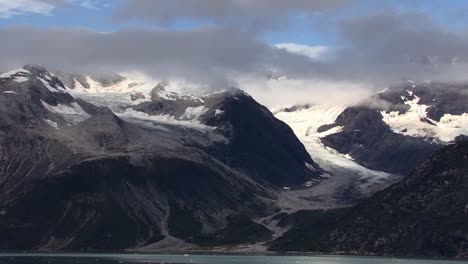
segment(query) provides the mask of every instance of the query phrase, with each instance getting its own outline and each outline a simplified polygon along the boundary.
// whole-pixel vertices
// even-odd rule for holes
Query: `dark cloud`
[[[351,19],[342,23],[340,30],[342,49],[337,52],[337,64],[345,66],[353,66],[353,70],[348,72],[348,78],[356,78],[389,81],[405,77],[419,79],[458,79],[466,78],[464,73],[467,69],[468,57],[468,31],[439,25],[428,16],[421,13],[399,13],[392,11]]]
[[[118,20],[145,20],[167,25],[172,24],[181,20],[194,20],[219,24],[223,25],[239,27],[250,30],[258,30],[278,28],[284,27],[288,22],[289,16],[293,13],[304,15],[312,15],[318,12],[341,7],[350,2],[355,2],[355,0],[248,0],[184,0],[180,1],[168,0],[123,0],[115,16]]]
[[[265,69],[272,68],[293,75],[308,69],[312,63],[308,58],[283,51],[261,42],[257,40],[251,35],[237,31],[213,28],[171,31],[165,30],[128,30],[109,33],[100,33],[88,30],[58,28],[54,29],[41,29],[30,27],[0,28],[2,39],[0,43],[0,65],[4,68],[21,66],[28,63],[41,64],[51,68],[69,71],[123,71],[132,70],[141,71],[156,76],[180,76],[201,82],[210,83],[231,81],[237,76],[245,74],[265,73]]]
[[[394,12],[389,12],[351,20],[344,22],[341,29],[343,40],[353,48],[362,52],[360,55],[369,59],[378,61],[382,59],[389,61],[397,61],[408,57],[425,56],[455,57],[457,56],[468,55],[468,35],[466,31],[451,30],[440,26],[433,21],[428,16],[418,13],[414,13],[398,14]]]
[[[255,33],[221,27],[209,27],[185,30],[126,30],[107,33],[67,28],[41,29],[30,27],[8,27],[0,28],[2,39],[0,43],[0,69],[7,69],[31,63],[41,64],[53,69],[76,72],[92,72],[139,71],[161,78],[184,77],[196,82],[220,86],[235,85],[238,78],[252,75],[265,77],[266,71],[271,69],[292,78],[321,80],[322,81],[360,83],[364,85],[374,85],[380,89],[385,85],[403,78],[415,80],[467,80],[466,73],[468,69],[468,36],[467,31],[440,25],[424,14],[418,13],[400,13],[389,11],[367,16],[361,16],[343,21],[338,31],[339,46],[331,47],[325,59],[315,60],[276,48],[259,40]]]

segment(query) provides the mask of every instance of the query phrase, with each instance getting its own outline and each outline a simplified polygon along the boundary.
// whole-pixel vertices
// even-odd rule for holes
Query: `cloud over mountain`
[[[281,50],[257,40],[251,35],[234,30],[230,30],[215,28],[204,28],[174,31],[168,30],[125,30],[108,33],[101,33],[89,30],[60,28],[48,29],[40,29],[33,27],[11,27],[0,29],[0,34],[6,38],[0,44],[1,68],[9,68],[28,63],[43,64],[52,68],[74,71],[122,71],[135,70],[158,76],[177,76],[189,78],[196,81],[213,83],[226,81],[234,77],[245,74],[265,73],[266,68],[274,67],[287,74],[295,75],[309,68],[312,63],[308,58]]]
[[[336,91],[358,86],[369,90],[382,89],[390,83],[404,78],[418,80],[466,80],[468,53],[468,34],[461,18],[456,25],[443,23],[426,11],[416,11],[410,8],[399,10],[392,8],[382,8],[377,12],[375,7],[361,7],[365,1],[354,0],[312,1],[299,0],[291,1],[270,0],[248,1],[241,0],[227,1],[203,0],[195,1],[143,0],[121,1],[107,9],[100,9],[99,14],[106,12],[111,15],[102,19],[117,27],[110,30],[87,29],[75,27],[42,27],[7,25],[0,28],[0,34],[3,40],[0,44],[0,71],[30,63],[41,64],[53,69],[82,72],[137,71],[162,78],[180,77],[205,85],[220,88],[252,84],[251,80],[265,78],[272,71],[279,76],[287,76],[293,83],[282,80],[281,85],[255,84],[260,89],[277,91],[284,89],[303,90],[302,94],[330,87],[341,87]],[[265,36],[269,32],[287,30],[293,17],[323,17],[324,12],[328,20],[322,21],[307,19],[310,29],[320,27],[330,35],[332,40],[324,45],[307,45],[291,42],[274,43]],[[27,12],[58,13],[61,6],[76,8],[88,1],[68,0],[38,0],[0,1],[0,15],[6,16],[12,12]],[[386,0],[387,6],[396,1]],[[191,21],[186,26],[183,21]]]

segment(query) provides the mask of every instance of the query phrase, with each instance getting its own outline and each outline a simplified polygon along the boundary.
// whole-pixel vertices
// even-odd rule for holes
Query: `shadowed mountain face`
[[[193,115],[200,123],[216,128],[216,132],[225,136],[230,143],[224,148],[215,150],[217,158],[229,166],[237,169],[260,180],[268,182],[278,186],[300,185],[319,174],[320,170],[295,135],[289,126],[274,117],[267,108],[259,104],[251,97],[243,91],[236,89],[204,96],[199,99],[188,97],[181,97],[174,99],[155,98],[151,101],[142,103],[131,108],[151,115],[155,115],[168,113],[181,120],[191,118],[187,114],[186,108],[201,109],[199,115]]]
[[[312,219],[307,222],[301,221],[290,231],[272,245],[271,250],[290,250],[336,252],[352,254],[372,254],[438,257],[464,257],[468,256],[468,194],[468,141],[462,141],[438,151],[402,181],[364,201],[356,207],[352,209],[328,211],[302,212],[304,216],[299,220]],[[314,229],[314,223],[324,223],[320,230]],[[296,219],[291,216],[287,219]]]
[[[392,173],[405,174],[409,173],[413,168],[426,159],[436,150],[468,134],[468,120],[466,116],[468,112],[468,96],[465,85],[444,83],[425,83],[417,84],[409,81],[408,83],[395,86],[377,94],[360,105],[346,108],[338,117],[333,124],[324,125],[318,130],[325,131],[339,127],[339,132],[324,137],[322,141],[325,145],[334,149],[341,153],[350,155],[354,159],[367,167]]]
[[[222,100],[216,95],[204,98],[208,103],[213,105],[212,109],[216,109],[224,113],[216,116],[216,110],[212,112],[208,111],[202,118],[202,122],[210,126],[214,126],[225,135],[227,135],[231,143],[224,155],[224,161],[233,167],[245,170],[251,175],[255,175],[279,186],[301,184],[310,179],[312,175],[319,173],[320,169],[310,157],[303,145],[298,141],[296,136],[289,126],[275,118],[268,109],[258,103],[251,97],[239,90],[233,90],[229,96],[224,95]]]
[[[229,91],[203,98],[205,110],[197,119],[196,125],[186,125],[182,122],[161,122],[116,115],[107,108],[94,105],[70,95],[63,84],[56,76],[37,66],[28,66],[23,69],[5,74],[0,79],[0,196],[0,247],[5,250],[26,249],[119,249],[136,248],[165,242],[184,244],[183,240],[196,242],[212,234],[231,234],[232,227],[246,222],[255,229],[255,224],[251,219],[269,215],[279,210],[274,202],[282,184],[294,186],[319,177],[320,171],[288,126],[273,117],[269,111],[241,91]],[[271,236],[269,229],[257,233],[245,232],[249,242],[266,239]],[[174,103],[156,98],[145,105]],[[235,236],[236,241],[242,241],[242,236]],[[228,238],[219,241],[233,241]]]

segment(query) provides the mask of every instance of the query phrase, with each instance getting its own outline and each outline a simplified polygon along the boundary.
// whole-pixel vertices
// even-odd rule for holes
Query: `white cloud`
[[[110,5],[110,2],[103,0],[85,0],[80,2],[80,6],[85,8],[90,9],[96,10],[111,6]]]
[[[18,15],[23,15],[28,13],[33,14],[50,15],[53,10],[56,7],[48,1],[40,0],[0,0],[0,18],[9,18]]]
[[[251,76],[249,77],[241,76],[238,81],[239,87],[245,90],[261,103],[269,107],[281,107],[308,103],[326,105],[352,105],[359,102],[368,97],[372,94],[372,87],[367,84],[358,82],[314,79],[290,79],[286,77],[275,79],[258,78],[257,76]]]
[[[93,1],[88,0],[81,2],[80,6],[81,5],[83,7],[90,9],[98,9],[95,2]]]
[[[330,51],[330,48],[326,46],[312,46],[300,44],[292,43],[280,43],[275,45],[278,49],[283,49],[289,52],[303,55],[314,59],[318,59],[320,58],[328,52]]]

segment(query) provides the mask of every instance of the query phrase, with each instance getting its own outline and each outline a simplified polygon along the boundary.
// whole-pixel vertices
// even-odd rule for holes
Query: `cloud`
[[[231,0],[227,1],[221,0],[185,0],[181,1],[167,0],[123,0],[117,11],[116,18],[119,20],[144,20],[161,24],[173,24],[181,20],[193,20],[218,24],[216,25],[233,26],[255,31],[260,30],[281,28],[287,25],[289,18],[293,13],[305,16],[312,15],[326,10],[338,8],[356,0],[253,0]]]
[[[110,0],[67,0],[70,1],[74,1],[76,2],[82,7],[93,10],[98,10],[111,7],[112,6]]]
[[[289,43],[274,46],[259,40],[256,33],[221,27],[206,27],[183,30],[147,30],[137,29],[100,33],[90,30],[59,28],[40,29],[32,27],[5,27],[0,29],[0,33],[4,39],[0,44],[0,66],[18,66],[29,63],[43,64],[54,68],[121,71],[138,70],[152,75],[181,76],[202,82],[236,85],[236,80],[242,75],[260,75],[272,69],[280,75],[286,75],[290,79],[305,79],[343,82],[364,83],[378,87],[403,78],[422,80],[459,80],[465,78],[466,67],[468,60],[468,35],[465,31],[447,28],[439,25],[426,16],[418,13],[398,13],[390,11],[369,16],[361,16],[343,21],[338,31],[339,45],[332,49]]]
[[[283,73],[293,76],[308,69],[313,62],[307,57],[290,53],[259,41],[252,35],[238,31],[216,28],[204,28],[185,30],[126,30],[107,33],[100,33],[89,30],[60,28],[50,29],[41,29],[33,27],[9,27],[0,29],[3,39],[0,43],[0,68],[11,68],[30,63],[41,64],[54,69],[60,69],[67,71],[140,71],[154,76],[173,77],[184,77],[197,82],[224,85],[236,85],[235,80],[239,75],[257,74],[265,76],[267,69],[274,68]]]
[[[16,16],[23,15],[36,15],[51,16],[56,9],[67,7],[73,7],[73,4],[75,4],[85,8],[92,9],[98,9],[102,6],[107,6],[109,2],[105,1],[100,1],[100,2],[93,0],[0,0],[0,19],[8,19]],[[101,3],[105,2],[105,4]]]
[[[358,55],[370,60],[377,61],[384,59],[387,61],[400,62],[412,57],[423,56],[455,57],[468,55],[468,32],[463,30],[450,29],[439,25],[428,16],[421,13],[408,13],[384,12],[377,14],[353,19],[344,22],[341,29],[342,35],[342,40],[353,48],[360,51]]]
[[[0,18],[10,18],[14,16],[28,14],[52,15],[50,14],[55,8],[57,4],[61,4],[63,1],[57,0],[59,1],[47,0],[0,0]]]
[[[295,79],[281,78],[277,80],[272,79],[268,80],[262,80],[258,78],[240,78],[239,85],[255,98],[265,105],[274,108],[288,106],[296,104],[307,104],[309,103],[327,105],[351,105],[366,98],[372,94],[372,88],[367,84],[358,82],[301,78]]]
[[[82,1],[80,5],[83,7],[90,9],[99,9],[98,7],[98,3],[95,1],[89,0],[85,0],[87,1]]]
[[[139,71],[158,78],[181,78],[218,89],[235,86],[264,95],[272,93],[285,101],[322,98],[316,94],[328,95],[332,92],[339,97],[341,92],[351,98],[350,93],[363,94],[361,90],[381,90],[391,83],[405,78],[415,80],[468,81],[468,32],[463,29],[453,28],[439,24],[426,15],[419,13],[401,13],[390,10],[366,16],[362,14],[342,21],[336,33],[336,43],[332,49],[319,46],[310,46],[293,43],[285,43],[275,46],[261,41],[256,32],[228,27],[205,27],[182,30],[154,30],[132,29],[105,33],[73,28],[55,28],[41,29],[33,27],[0,27],[1,40],[0,45],[0,69],[6,70],[31,63],[44,65],[52,69],[86,73]],[[266,75],[272,71],[275,77],[288,76],[280,81],[267,81]],[[334,96],[325,96],[324,100],[330,99]]]
[[[468,59],[468,31],[439,24],[426,14],[415,12],[399,12],[389,10],[366,16],[361,16],[348,19],[342,22],[339,29],[339,37],[340,49],[334,50],[334,59],[329,63],[345,78],[383,84],[404,78],[422,80],[441,80],[446,81],[467,80],[466,74]]]
[[[309,57],[313,59],[319,59],[325,55],[326,55],[326,53],[330,51],[330,48],[326,46],[313,46],[300,44],[292,43],[278,43],[280,44],[275,44],[275,47],[286,50],[286,51],[303,55]]]

